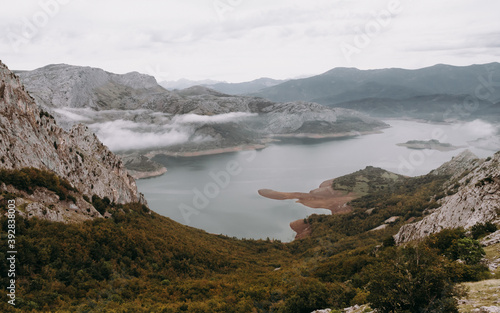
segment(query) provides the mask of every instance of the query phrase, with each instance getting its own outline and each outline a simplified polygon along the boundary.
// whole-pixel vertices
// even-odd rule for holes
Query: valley
[[[97,311],[138,312],[256,312],[301,313],[329,307],[337,310],[358,304],[385,312],[431,310],[455,312],[495,304],[476,297],[495,282],[496,274],[499,213],[498,167],[500,154],[495,152],[498,130],[490,119],[459,119],[444,123],[374,118],[348,109],[328,108],[312,102],[274,102],[258,98],[229,96],[199,87],[171,94],[148,77],[137,73],[117,75],[90,68],[55,66],[24,76],[34,90],[28,94],[20,79],[0,63],[1,142],[0,207],[3,213],[15,203],[16,247],[20,262],[16,272],[16,308],[8,304],[5,292],[0,295],[2,312],[93,312]],[[410,149],[397,143],[434,143],[433,139],[460,149]],[[125,167],[142,174],[155,171],[162,175],[135,181]],[[457,287],[462,282],[473,288],[470,298]],[[5,213],[0,219],[4,239],[9,223]],[[0,269],[8,269],[7,258],[1,258]],[[0,246],[0,255],[8,255],[7,245]],[[46,91],[47,78],[57,90]],[[8,287],[9,279],[1,275],[0,283]],[[160,148],[157,142],[175,139]],[[162,101],[163,109],[150,107]],[[122,160],[112,150],[125,156]]]

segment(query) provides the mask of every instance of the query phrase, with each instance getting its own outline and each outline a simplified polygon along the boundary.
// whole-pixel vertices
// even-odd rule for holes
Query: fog
[[[155,112],[147,110],[108,110],[96,111],[88,108],[83,109],[65,108],[52,110],[70,126],[79,123],[86,123],[99,139],[113,151],[120,151],[152,149],[190,142],[199,142],[213,140],[208,136],[194,136],[197,127],[208,124],[220,124],[232,122],[240,122],[258,115],[253,113],[235,112],[209,116],[193,114],[177,115],[173,116],[167,113]]]
[[[258,114],[242,112],[235,112],[208,116],[195,114],[174,115],[142,109],[138,110],[108,110],[96,111],[89,108],[80,109],[70,108],[62,108],[51,111],[65,122],[66,128],[78,123],[86,123],[99,139],[113,151],[154,149],[191,142],[199,142],[213,140],[210,136],[194,136],[196,129],[204,125],[208,125],[255,120]],[[449,129],[466,137],[467,144],[474,147],[490,151],[500,151],[500,144],[499,127],[480,119],[468,122],[457,122]],[[444,138],[453,137],[453,134],[448,132]],[[434,139],[430,138],[417,138],[423,140]]]

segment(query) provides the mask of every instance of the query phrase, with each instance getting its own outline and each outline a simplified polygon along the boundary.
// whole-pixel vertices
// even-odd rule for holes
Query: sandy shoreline
[[[304,219],[300,219],[292,222],[290,224],[291,229],[297,233],[295,237],[295,239],[302,239],[306,238],[310,235],[312,230],[311,229],[310,225],[305,222]]]
[[[199,156],[220,154],[234,152],[253,150],[260,150],[265,148],[268,146],[265,144],[255,144],[253,145],[246,145],[236,146],[224,148],[210,149],[198,151],[184,152],[155,151],[151,151],[145,155],[149,158],[152,158],[157,155],[161,154],[166,156],[179,157],[192,157]]]
[[[346,203],[358,197],[355,193],[336,190],[332,188],[333,179],[322,182],[319,187],[307,193],[299,192],[281,192],[268,189],[261,189],[257,192],[262,196],[270,199],[279,200],[296,199],[296,202],[312,208],[321,208],[330,210],[334,214],[340,214],[352,212],[352,208]],[[295,239],[300,239],[305,238],[311,234],[311,227],[302,219],[290,222],[290,227],[297,233]]]
[[[281,192],[268,189],[261,189],[257,191],[261,196],[272,199],[277,200],[297,199],[296,203],[300,203],[311,208],[326,209],[330,210],[334,214],[339,214],[351,212],[351,208],[346,204],[357,197],[353,192],[347,193],[344,191],[334,190],[332,187],[333,178],[329,180],[325,181],[316,189],[312,190],[308,193],[298,192]]]

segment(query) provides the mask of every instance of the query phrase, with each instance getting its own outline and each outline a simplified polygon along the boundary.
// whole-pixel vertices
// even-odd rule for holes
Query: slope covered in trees
[[[493,225],[476,226],[470,238],[464,230],[451,230],[436,234],[419,244],[396,248],[392,237],[406,220],[420,217],[426,209],[435,206],[434,196],[448,177],[429,175],[417,178],[407,178],[391,188],[377,189],[351,203],[355,211],[342,215],[313,215],[307,219],[313,230],[309,238],[286,244],[269,240],[240,240],[212,234],[182,225],[152,212],[142,204],[117,204],[95,196],[91,201],[97,210],[111,214],[108,219],[101,218],[81,223],[69,224],[17,217],[18,283],[16,308],[7,304],[6,294],[0,296],[0,311],[5,312],[114,312],[307,312],[328,307],[335,309],[369,302],[381,312],[456,312],[457,303],[453,297],[461,293],[456,287],[457,282],[478,280],[489,277],[488,269],[479,262],[484,252],[475,239],[493,230]],[[370,231],[391,216],[401,216],[400,220],[379,231]],[[6,245],[0,245],[0,272],[7,271]],[[4,212],[8,200],[17,196],[5,192],[1,195],[0,206]],[[6,238],[7,220],[5,216],[1,218],[2,238]],[[8,285],[7,277],[3,275],[0,281],[3,288]],[[436,297],[435,288],[444,291]]]

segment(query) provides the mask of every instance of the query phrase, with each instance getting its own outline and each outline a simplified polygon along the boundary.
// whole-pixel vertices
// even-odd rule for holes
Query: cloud
[[[155,131],[145,128],[152,128],[142,123],[137,123],[132,121],[118,120],[108,122],[89,124],[90,129],[96,133],[99,139],[113,151],[135,150],[153,148],[164,147],[187,142],[191,135],[192,130],[186,127],[182,128],[161,127]]]
[[[472,137],[480,138],[489,137],[494,135],[498,133],[498,128],[495,126],[491,124],[481,120],[478,119],[471,122],[465,123],[460,126],[460,128],[466,131],[466,133]]]
[[[249,113],[237,112],[208,116],[193,114],[177,115],[172,117],[168,114],[157,112],[152,112],[145,110],[132,111],[108,110],[98,112],[86,109],[58,110],[65,116],[72,119],[77,122],[84,119],[96,121],[88,124],[91,130],[95,132],[99,139],[113,151],[137,150],[142,149],[153,149],[191,142],[200,142],[214,139],[208,136],[193,136],[195,132],[196,128],[204,124],[217,124],[231,122],[237,122],[258,115]],[[70,113],[69,110],[78,112],[81,114]],[[114,120],[107,120],[114,117]]]
[[[235,122],[240,121],[247,118],[252,117],[258,116],[259,115],[254,113],[236,112],[231,112],[233,113],[228,113],[209,116],[205,115],[190,114],[180,115],[176,115],[173,119],[173,123],[179,123],[183,124],[188,123],[198,123],[211,124],[220,123]]]
[[[73,113],[71,109],[53,109],[54,112],[60,115],[64,116],[65,120],[69,120],[75,122],[87,122],[92,120],[91,118],[77,113]],[[82,112],[80,111],[82,110],[78,110],[80,114],[81,113],[87,113],[88,115],[88,109],[83,109],[86,111]]]
[[[71,0],[49,19],[45,26],[39,28],[36,35],[15,53],[6,35],[9,31],[20,32],[24,23],[42,10],[40,3],[50,0],[7,1],[0,12],[0,51],[3,61],[13,69],[32,69],[52,63],[64,63],[97,67],[116,73],[136,71],[147,72],[151,68],[159,68],[161,72],[169,73],[169,80],[188,78],[197,80],[209,78],[234,82],[254,79],[259,77],[288,78],[306,74],[321,73],[337,66],[354,66],[360,68],[400,67],[413,68],[442,63],[461,65],[493,62],[500,56],[497,37],[500,30],[500,21],[497,17],[500,5],[497,0],[485,0],[479,4],[467,0],[443,1],[439,2],[427,0],[415,2],[401,0],[404,10],[383,33],[373,39],[369,47],[354,58],[352,63],[346,63],[339,49],[340,42],[352,40],[357,28],[363,28],[377,12],[386,8],[390,0],[356,1],[311,0],[241,1],[219,0],[229,6],[221,18],[214,6],[215,1],[194,0],[181,2],[147,0],[139,2],[130,0],[89,1]],[[482,23],[476,22],[479,15]]]

